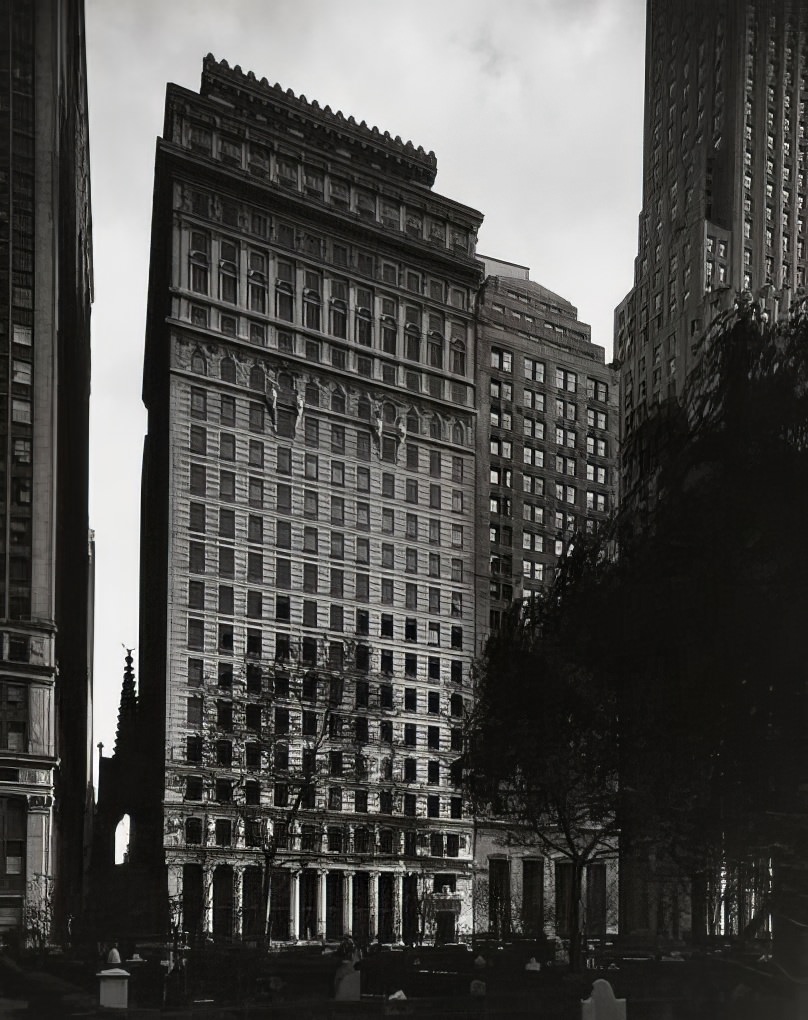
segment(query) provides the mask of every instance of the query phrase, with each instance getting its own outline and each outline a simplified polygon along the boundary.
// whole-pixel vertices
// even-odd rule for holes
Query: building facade
[[[651,405],[681,394],[698,353],[694,346],[719,312],[732,307],[738,293],[747,290],[771,317],[779,316],[806,286],[805,213],[808,164],[808,13],[804,4],[787,0],[732,0],[711,4],[650,0],[647,15],[643,196],[634,286],[615,312],[615,353],[620,366],[622,395],[621,434],[626,450]],[[705,899],[674,866],[648,860],[625,843],[621,868],[621,927],[626,931],[703,931]],[[644,476],[638,456],[625,456],[622,466],[622,494],[642,505]]]
[[[131,824],[131,860],[167,864],[167,897],[176,930],[283,939],[344,935],[389,939],[452,938],[471,925],[472,829],[454,773],[474,651],[475,375],[474,298],[481,276],[474,252],[480,213],[434,193],[435,156],[209,57],[204,60],[201,93],[168,86],[164,135],[158,142],[144,391],[149,420],[144,456],[139,705],[144,753],[143,800]]]
[[[590,327],[579,321],[572,303],[529,279],[528,268],[484,257],[486,280],[477,297],[477,379],[479,408],[476,558],[478,564],[476,602],[478,650],[512,601],[528,600],[550,585],[558,559],[566,554],[576,533],[594,531],[614,510],[617,488],[619,402],[616,372],[605,361],[605,349],[591,342]],[[565,858],[548,858],[522,834],[509,833],[507,821],[478,818],[475,839],[475,930],[500,938],[512,935],[568,934],[571,884]],[[591,936],[616,930],[617,860],[593,862],[584,877],[583,916]]]
[[[69,915],[81,914],[87,843],[86,823],[91,774],[91,547],[88,523],[89,316],[92,293],[91,236],[83,4],[69,0],[45,5],[28,0],[3,0],[0,4],[0,361],[0,804],[0,933],[50,934],[53,920],[63,932]]]
[[[806,285],[805,208],[808,165],[808,10],[796,0],[735,0],[706,4],[691,0],[648,0],[647,15],[643,196],[633,288],[615,312],[615,358],[620,364],[622,396],[621,437],[629,439],[650,405],[681,392],[694,359],[693,345],[719,311],[731,306],[738,291],[750,291],[774,317],[787,309],[795,292]],[[623,466],[626,492],[638,482],[638,465],[627,459]]]
[[[528,269],[485,258],[486,278],[477,301],[480,427],[478,447],[478,491],[481,495],[478,506],[477,561],[489,568],[478,572],[477,628],[480,639],[499,623],[503,610],[515,599],[528,599],[552,581],[555,563],[565,554],[576,531],[592,531],[614,510],[617,488],[618,387],[615,371],[605,363],[605,349],[591,342],[590,327],[578,320],[574,305],[529,279]]]

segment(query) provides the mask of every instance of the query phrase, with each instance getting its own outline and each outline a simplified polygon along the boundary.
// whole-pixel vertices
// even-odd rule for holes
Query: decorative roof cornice
[[[432,187],[437,173],[437,159],[435,154],[389,133],[380,131],[376,126],[369,127],[365,121],[357,122],[353,116],[346,117],[340,110],[335,112],[327,105],[323,107],[315,100],[308,101],[304,95],[296,96],[291,89],[284,90],[278,83],[271,85],[266,78],[257,79],[253,71],[243,72],[239,64],[231,68],[226,60],[217,61],[211,53],[203,59],[201,95],[238,92],[246,93],[250,98],[280,106],[299,120],[339,135],[348,143],[365,150],[376,151],[386,159],[406,164],[406,176]]]

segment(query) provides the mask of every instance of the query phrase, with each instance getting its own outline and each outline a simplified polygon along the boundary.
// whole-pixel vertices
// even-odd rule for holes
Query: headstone
[[[616,999],[612,987],[609,982],[603,979],[599,979],[594,982],[590,998],[581,1002],[581,1020],[626,1020],[626,999]]]
[[[99,1003],[102,1008],[128,1010],[128,988],[129,972],[120,968],[110,968],[98,973],[99,983]]]
[[[335,981],[335,1001],[358,1001],[361,996],[361,975],[359,971],[356,971],[348,960],[346,965],[342,965],[339,969]]]
[[[486,995],[486,983],[478,978],[471,981],[469,991],[472,998],[484,998]]]

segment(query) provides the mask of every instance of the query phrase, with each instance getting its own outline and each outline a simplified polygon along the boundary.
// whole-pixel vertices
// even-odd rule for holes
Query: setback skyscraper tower
[[[621,439],[628,440],[650,404],[681,391],[693,362],[692,345],[718,311],[731,306],[738,291],[749,290],[776,316],[806,284],[806,173],[808,169],[808,8],[796,0],[648,0],[647,17],[643,198],[633,288],[615,313],[615,355],[621,367],[622,400]],[[628,460],[623,466],[623,493],[628,495],[638,479],[637,466]]]

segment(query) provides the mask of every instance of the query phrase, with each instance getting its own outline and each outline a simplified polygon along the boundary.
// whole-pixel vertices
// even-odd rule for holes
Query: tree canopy
[[[485,647],[478,669],[478,705],[470,726],[469,787],[488,810],[504,810],[546,840],[573,817],[579,826],[566,845],[572,858],[597,840],[610,844],[619,826],[622,844],[656,861],[657,872],[693,878],[693,931],[710,929],[710,890],[721,888],[726,921],[731,912],[738,929],[754,925],[754,907],[744,887],[752,866],[774,871],[774,888],[757,888],[757,904],[787,925],[808,919],[796,890],[802,882],[798,862],[806,859],[806,674],[808,655],[808,324],[804,302],[797,303],[788,320],[772,325],[748,295],[739,295],[734,311],[723,314],[699,342],[697,366],[680,396],[653,406],[623,448],[625,489],[619,513],[595,538],[579,534],[547,592],[533,606],[515,607]],[[740,875],[733,893],[727,875]]]

